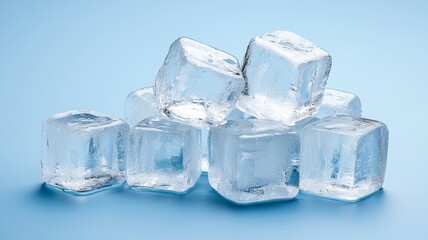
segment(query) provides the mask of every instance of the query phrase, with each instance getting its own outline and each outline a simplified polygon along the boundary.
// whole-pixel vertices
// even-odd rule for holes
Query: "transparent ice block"
[[[330,198],[348,201],[356,201],[364,198],[375,192],[381,188],[384,181],[387,160],[388,138],[388,130],[385,124],[372,120],[347,116],[330,116],[310,124],[303,128],[300,173],[300,189],[306,192]]]
[[[128,185],[135,189],[172,192],[177,193],[186,193],[192,188],[198,179],[201,173],[201,142],[200,129],[180,122],[165,118],[155,118],[144,120],[131,129],[129,136],[129,142],[127,163],[126,170],[126,177]]]
[[[237,100],[243,91],[245,82],[243,78],[239,63],[236,58],[222,51],[188,38],[178,38],[171,46],[164,62],[157,75],[155,86],[156,96],[158,105],[165,114],[171,117],[186,121],[203,122],[209,124],[223,122],[235,106]]]
[[[65,191],[80,194],[87,194],[102,189],[121,184],[124,180],[125,156],[125,147],[129,126],[123,120],[107,116],[103,114],[88,110],[77,110],[53,115],[44,121],[42,127],[42,155],[41,160],[43,180],[50,185]]]
[[[247,113],[257,118],[270,119],[283,122],[288,125],[293,125],[302,119],[314,116],[321,102],[328,76],[330,71],[332,60],[328,53],[307,40],[293,33],[284,31],[277,31],[256,37],[251,40],[248,46],[243,66],[243,73],[246,80],[246,89],[237,104],[238,108]]]
[[[243,119],[245,120],[229,121],[223,125],[217,127],[213,127],[210,132],[210,167],[208,175],[210,185],[220,194],[227,199],[239,204],[248,204],[266,201],[294,198],[298,192],[298,183],[299,171],[298,171],[300,147],[300,139],[295,129],[274,121],[254,119]]]

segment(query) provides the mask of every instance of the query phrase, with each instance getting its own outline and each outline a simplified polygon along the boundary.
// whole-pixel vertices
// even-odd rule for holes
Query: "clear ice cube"
[[[298,186],[299,172],[298,168],[300,148],[300,139],[295,129],[286,126],[278,122],[268,120],[250,119],[245,120],[229,121],[225,124],[220,126],[211,128],[210,135],[210,167],[208,175],[210,185],[220,194],[227,199],[239,204],[246,204],[283,199],[289,199],[295,197],[299,191]]]
[[[148,118],[161,117],[161,113],[157,106],[155,97],[153,87],[146,87],[129,93],[126,99],[124,109],[125,115],[125,119],[130,126],[132,127],[136,125],[144,119]]]
[[[178,38],[171,46],[164,62],[157,75],[156,79],[155,88],[158,105],[166,115],[182,120],[200,122],[204,122],[209,124],[224,121],[233,109],[237,100],[243,91],[245,82],[238,62],[235,57],[219,50],[188,38]]]
[[[243,74],[246,80],[246,88],[237,105],[241,110],[257,118],[271,119],[284,122],[289,125],[293,125],[302,119],[313,116],[319,107],[330,70],[332,61],[330,55],[326,52],[307,40],[293,33],[284,31],[277,31],[256,37],[251,40],[247,49],[243,67]]]
[[[41,163],[43,180],[50,185],[65,191],[80,194],[87,194],[105,188],[120,184],[124,181],[125,147],[129,126],[123,120],[109,117],[103,114],[88,110],[76,110],[54,115],[44,121],[42,127],[42,152]]]
[[[319,109],[316,115],[317,118],[323,118],[328,116],[339,115],[346,115],[356,117],[361,117],[361,103],[359,97],[351,93],[333,89],[326,88],[325,90],[323,99]]]
[[[201,172],[201,142],[200,129],[183,123],[164,118],[155,118],[144,120],[131,129],[129,136],[129,143],[126,170],[126,179],[128,184],[131,188],[136,189],[173,192],[178,193],[185,193],[192,188],[200,176]]]
[[[380,189],[383,184],[387,160],[388,138],[388,130],[385,124],[377,121],[347,116],[331,116],[309,124],[304,128],[302,136],[302,143],[300,173],[300,189],[306,192],[330,198],[348,201],[356,201],[366,197]]]

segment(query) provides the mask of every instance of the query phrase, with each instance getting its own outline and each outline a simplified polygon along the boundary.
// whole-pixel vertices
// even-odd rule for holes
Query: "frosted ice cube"
[[[287,199],[295,197],[298,192],[298,179],[299,173],[298,169],[300,148],[300,140],[297,132],[293,129],[274,121],[254,119],[229,121],[225,124],[217,127],[213,127],[210,132],[210,167],[208,175],[210,185],[219,193],[226,198],[238,204],[245,204],[282,199]]]
[[[314,115],[319,107],[330,70],[332,61],[330,55],[326,52],[307,40],[293,33],[284,31],[277,31],[256,37],[251,40],[247,49],[243,67],[243,73],[246,80],[246,89],[237,104],[238,108],[245,112],[258,118],[271,119],[284,122],[289,125],[294,125],[300,120]]]
[[[309,124],[304,128],[302,136],[302,143],[300,173],[300,189],[306,192],[326,197],[348,201],[356,201],[368,196],[381,188],[384,180],[387,159],[388,139],[388,130],[385,124],[377,121],[347,116],[331,116]]]
[[[85,194],[122,183],[124,179],[125,149],[125,145],[129,127],[123,120],[109,117],[103,114],[88,110],[76,110],[54,115],[45,120],[42,127],[42,153],[41,162],[43,179],[46,183],[62,190],[78,194]]]
[[[135,189],[141,189],[172,192],[179,193],[185,193],[191,189],[198,179],[201,173],[201,142],[200,129],[194,127],[183,123],[164,118],[157,118],[153,119],[146,119],[141,122],[131,129],[129,136],[129,143],[126,170],[126,177],[128,185]]]
[[[357,117],[361,117],[361,103],[359,98],[354,94],[338,90],[326,88],[325,90],[323,99],[319,109],[315,117],[322,118],[334,115],[347,115]]]
[[[131,127],[136,125],[144,119],[148,118],[161,117],[161,113],[157,106],[155,97],[153,87],[146,87],[129,93],[126,99],[124,108],[125,112],[125,119]]]
[[[243,91],[245,82],[238,62],[235,57],[216,49],[188,38],[178,38],[171,46],[164,62],[158,73],[156,80],[155,88],[158,105],[166,115],[183,120],[199,122],[205,122],[209,124],[224,121],[235,106],[237,100]]]

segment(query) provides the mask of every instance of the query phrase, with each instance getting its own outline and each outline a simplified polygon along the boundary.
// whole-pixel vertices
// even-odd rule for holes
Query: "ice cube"
[[[258,118],[271,119],[284,122],[289,125],[294,125],[300,120],[314,115],[319,107],[330,70],[332,61],[330,55],[326,52],[307,40],[293,33],[284,31],[277,31],[256,37],[251,40],[247,49],[243,67],[243,74],[246,80],[246,88],[237,105],[241,110]]]
[[[300,189],[306,192],[330,198],[348,201],[356,201],[366,197],[380,189],[383,183],[386,167],[388,143],[388,130],[385,124],[377,121],[360,118],[356,118],[349,116],[331,116],[309,124],[303,129],[300,174]]]
[[[238,62],[236,58],[224,52],[188,38],[178,38],[171,46],[164,62],[157,75],[155,87],[157,102],[162,111],[168,116],[183,120],[199,122],[204,122],[210,124],[224,121],[235,106],[237,100],[243,91],[245,82]]]
[[[110,117],[103,114],[88,110],[76,110],[54,115],[45,120],[42,127],[42,152],[41,163],[43,180],[48,184],[65,191],[78,194],[88,194],[98,190],[121,184],[124,180],[125,151],[125,147],[129,126],[123,120]]]
[[[149,118],[160,117],[161,113],[157,106],[155,97],[153,87],[146,87],[129,93],[126,99],[125,104],[125,119],[131,127],[136,125],[144,119]]]
[[[354,94],[338,90],[326,88],[325,90],[323,99],[319,109],[315,117],[322,118],[329,116],[338,115],[347,115],[357,117],[361,117],[361,103],[359,98]]]
[[[201,172],[201,142],[200,129],[183,123],[164,118],[156,118],[144,120],[131,129],[129,136],[129,143],[126,170],[126,177],[128,185],[135,189],[162,191],[181,193],[186,193],[192,188],[200,176]]]
[[[298,192],[298,179],[299,173],[298,169],[300,148],[300,139],[295,129],[286,126],[278,122],[269,120],[249,119],[241,120],[229,121],[225,124],[217,127],[213,127],[210,132],[210,167],[208,175],[210,185],[220,194],[227,199],[239,204],[246,204],[283,199],[289,199],[295,197]]]

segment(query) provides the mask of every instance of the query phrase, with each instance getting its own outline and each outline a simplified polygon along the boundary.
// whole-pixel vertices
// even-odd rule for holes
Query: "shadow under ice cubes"
[[[129,126],[122,120],[109,117],[103,114],[87,110],[77,110],[54,115],[43,122],[42,131],[42,156],[41,160],[43,180],[50,185],[65,191],[78,194],[88,194],[98,190],[121,184],[124,180],[125,156],[125,147]]]

